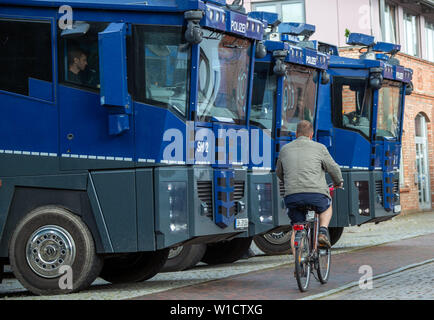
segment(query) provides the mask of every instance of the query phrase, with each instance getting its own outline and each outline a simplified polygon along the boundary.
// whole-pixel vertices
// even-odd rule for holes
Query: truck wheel
[[[119,283],[140,282],[151,278],[159,272],[167,260],[169,249],[164,249],[160,250],[147,252],[139,252],[123,254],[119,256],[109,257],[104,260],[104,266],[100,274],[100,277],[105,280],[112,283]]]
[[[337,243],[341,236],[342,236],[344,229],[344,227],[330,227],[329,229],[330,241],[332,246]]]
[[[98,275],[102,267],[103,259],[96,254],[94,241],[88,228],[80,218],[69,211],[59,206],[45,206],[33,210],[20,221],[11,238],[9,245],[9,256],[11,267],[15,276],[25,288],[37,295],[45,295],[62,294],[80,291],[91,285]]]
[[[201,260],[205,253],[207,247],[206,244],[195,244],[189,245],[179,246],[170,250],[168,258],[161,272],[167,272],[180,271],[188,269],[193,267]]]
[[[266,254],[270,255],[274,255],[285,254],[290,253],[290,242],[292,230],[287,230],[289,231],[273,232],[267,233],[262,235],[254,236],[254,242],[260,250],[262,250]]]
[[[237,238],[232,240],[213,243],[208,244],[206,251],[202,259],[202,262],[212,265],[217,264],[232,263],[242,258],[249,248],[252,242],[252,236],[247,238]]]

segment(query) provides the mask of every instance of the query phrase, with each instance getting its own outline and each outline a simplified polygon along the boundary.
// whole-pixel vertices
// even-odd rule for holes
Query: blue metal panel
[[[332,155],[338,164],[344,167],[353,168],[363,168],[368,169],[369,167],[370,141],[362,137],[359,133],[338,128],[334,128]]]
[[[100,81],[101,87],[101,105],[116,106],[122,106],[125,113],[131,113],[131,99],[128,93],[127,80],[126,51],[126,40],[127,26],[123,23],[112,23],[103,31],[98,34],[99,50]]]
[[[124,161],[132,161],[134,157],[134,150],[133,146],[134,140],[134,125],[132,125],[132,129],[121,135],[113,136],[109,134],[108,122],[109,112],[106,108],[101,107],[98,93],[81,90],[60,85],[59,90],[60,122],[60,154],[64,157],[75,157],[91,159],[94,157],[108,157],[113,160],[117,158]]]
[[[19,95],[0,92],[0,110],[1,114],[0,121],[0,152],[7,153],[26,154],[30,152],[45,152],[47,156],[52,155],[56,156],[58,151],[58,115],[57,108],[51,103],[37,99]]]
[[[152,106],[136,102],[134,102],[135,116],[135,137],[136,157],[139,162],[157,163],[164,162],[181,164],[186,161],[186,147],[185,143],[186,131],[186,125],[184,121],[167,109]]]
[[[32,97],[40,99],[49,101],[53,101],[53,83],[37,79],[31,78],[28,79],[29,96]]]

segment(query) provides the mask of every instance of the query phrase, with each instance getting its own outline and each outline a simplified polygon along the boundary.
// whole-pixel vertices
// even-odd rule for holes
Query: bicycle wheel
[[[295,254],[295,275],[299,289],[302,293],[306,291],[309,285],[310,276],[311,270],[311,266],[309,260],[310,250],[309,241],[307,236],[304,231],[299,243],[300,244],[296,247]]]
[[[331,261],[331,249],[329,248],[325,248],[319,247],[318,250],[318,255],[317,274],[320,282],[323,284],[327,283],[329,277]]]

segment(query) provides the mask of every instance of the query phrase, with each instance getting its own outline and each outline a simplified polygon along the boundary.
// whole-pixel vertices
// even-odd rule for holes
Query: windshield
[[[189,83],[189,71],[191,51],[189,46],[183,39],[182,28],[176,27],[134,26],[135,81],[135,98],[140,101],[150,104],[165,107],[170,107],[185,115],[188,101]]]
[[[297,123],[302,120],[308,120],[313,124],[315,112],[317,70],[305,67],[287,64],[287,72],[284,80],[282,110],[282,133],[287,132],[296,132]]]
[[[253,124],[265,129],[272,129],[274,112],[276,104],[277,86],[277,78],[272,69],[272,64],[267,62],[255,62],[252,98],[252,103],[250,119],[251,124]]]
[[[368,81],[364,78],[356,78],[334,77],[333,83],[334,99],[334,114],[333,121],[337,127],[358,131],[367,137],[369,137],[371,121],[372,91],[368,86]]]
[[[400,133],[400,115],[401,87],[401,83],[385,80],[383,83],[383,87],[379,89],[378,94],[378,103],[377,126],[377,137],[398,137]]]
[[[199,81],[198,104],[197,112],[199,121],[209,121],[212,116],[218,121],[241,123],[245,120],[248,88],[251,41],[208,30],[203,30],[204,34],[204,38],[201,44],[199,67]]]

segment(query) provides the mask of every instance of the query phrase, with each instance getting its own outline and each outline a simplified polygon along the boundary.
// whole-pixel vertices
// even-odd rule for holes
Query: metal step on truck
[[[361,55],[359,59],[339,57],[338,47],[317,41],[299,42],[298,46],[309,46],[327,54],[329,58],[327,73],[330,78],[328,83],[321,82],[318,90],[316,118],[314,122],[315,140],[324,144],[341,168],[345,182],[345,189],[335,193],[333,200],[333,217],[330,224],[330,233],[332,245],[338,241],[345,227],[389,220],[401,212],[399,185],[399,173],[402,130],[405,101],[405,97],[413,92],[412,77],[413,71],[402,66],[394,56],[401,50],[399,45],[381,42],[376,43],[372,36],[354,33],[347,38],[347,44],[360,47]],[[269,254],[286,252],[289,248],[289,230],[278,233],[269,233],[255,238],[255,242],[261,250]],[[286,140],[290,141],[295,137],[293,132]]]
[[[119,0],[78,1],[36,0],[5,1],[0,4],[0,61],[3,67],[0,77],[0,265],[10,264],[15,276],[27,289],[36,294],[53,294],[75,292],[86,288],[99,276],[112,283],[144,281],[158,273],[166,262],[170,249],[183,244],[200,244],[233,238],[248,231],[247,196],[247,169],[240,163],[227,162],[230,143],[222,145],[227,130],[245,128],[256,52],[262,52],[263,23],[235,10],[223,0],[152,0],[130,3]]]

